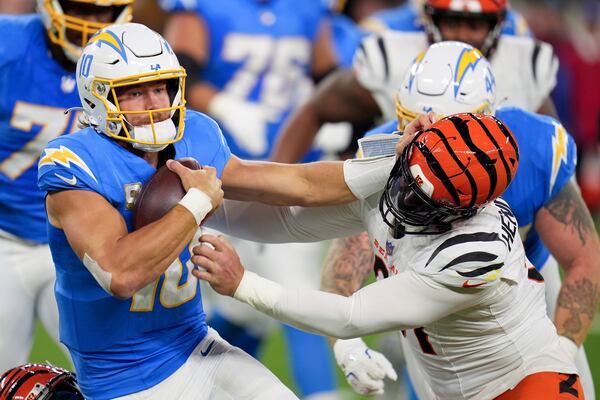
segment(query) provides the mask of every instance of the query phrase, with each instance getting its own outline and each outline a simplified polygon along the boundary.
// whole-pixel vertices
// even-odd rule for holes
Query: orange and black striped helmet
[[[74,374],[59,367],[43,364],[26,364],[7,370],[0,378],[0,400],[16,400],[20,399],[25,400],[53,400],[57,399],[64,400],[83,400],[84,398],[80,391]]]
[[[415,233],[428,234],[445,232],[450,229],[452,222],[473,216],[479,208],[500,196],[509,185],[517,170],[519,155],[517,142],[508,127],[494,116],[468,113],[451,115],[439,121],[426,130],[418,133],[410,144],[406,146],[391,173],[380,201],[380,210],[386,223],[398,234]]]

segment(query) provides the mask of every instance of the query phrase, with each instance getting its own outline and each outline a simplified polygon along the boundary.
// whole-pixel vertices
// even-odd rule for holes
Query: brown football
[[[186,193],[177,174],[169,170],[165,164],[155,172],[143,186],[135,202],[133,210],[133,225],[136,230],[161,218],[175,206]],[[187,157],[176,160],[188,168],[196,170],[201,168],[198,162],[192,158]]]

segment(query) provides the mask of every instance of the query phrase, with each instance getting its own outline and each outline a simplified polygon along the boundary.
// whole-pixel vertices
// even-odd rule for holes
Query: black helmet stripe
[[[502,162],[506,172],[507,176],[507,184],[512,180],[512,175],[502,148],[498,143],[487,127],[485,125],[476,115],[470,114],[474,120],[478,123],[495,146],[498,150],[499,157]],[[517,153],[518,155],[518,148],[515,141],[513,140],[512,136],[507,130],[505,126],[494,117],[494,120],[499,128],[508,139],[511,144]]]
[[[435,128],[429,130],[434,132],[440,139],[446,148],[448,153],[461,169],[469,181],[471,188],[471,199],[468,207],[472,207],[475,203],[477,196],[478,192],[478,188],[475,179],[467,168],[460,160],[457,156],[454,150],[451,146],[447,139],[447,135],[442,134],[440,130]],[[448,180],[448,184],[444,183],[446,187],[451,186],[456,194],[456,197],[453,196],[457,206],[462,206],[460,200],[458,196],[458,192],[456,188],[452,183],[449,177],[444,173]],[[436,163],[441,167],[439,168],[442,169],[440,164],[436,159]]]
[[[468,147],[473,151],[475,156],[488,175],[490,181],[488,193],[486,197],[486,201],[489,201],[496,189],[498,181],[497,171],[494,165],[494,161],[482,150],[474,144],[467,125],[464,120],[456,116],[448,117],[453,123],[455,127]]]

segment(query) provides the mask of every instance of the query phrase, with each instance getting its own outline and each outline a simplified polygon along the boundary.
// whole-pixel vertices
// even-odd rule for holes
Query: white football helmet
[[[90,37],[99,30],[113,23],[122,23],[129,22],[132,17],[132,13],[131,6],[134,0],[68,0],[74,3],[78,3],[89,4],[101,7],[112,7],[114,10],[114,19],[109,23],[103,23],[91,21],[65,14],[61,5],[60,0],[37,0],[37,8],[48,34],[49,39],[54,43],[62,47],[64,53],[72,62],[76,63],[81,53],[82,49],[85,45]],[[81,43],[74,43],[68,40],[66,33],[67,30],[73,30],[81,33]]]
[[[398,120],[398,130],[404,131],[405,126],[421,114],[432,112],[440,116],[469,112],[484,114],[490,114],[494,113],[495,95],[495,80],[489,63],[477,49],[465,43],[453,41],[435,43],[417,57],[407,72],[396,98],[396,108]]]
[[[104,28],[91,38],[77,64],[77,85],[84,113],[84,121],[97,130],[115,139],[131,142],[135,148],[152,152],[159,151],[182,138],[184,127],[185,105],[185,71],[180,65],[175,54],[164,38],[144,25],[133,23],[127,23]],[[170,100],[170,106],[166,108],[145,110],[122,110],[119,106],[115,89],[162,80],[167,82],[167,89]],[[142,126],[133,126],[126,117],[133,114],[148,114],[151,124]],[[155,122],[157,113],[163,113],[169,110],[171,118]]]

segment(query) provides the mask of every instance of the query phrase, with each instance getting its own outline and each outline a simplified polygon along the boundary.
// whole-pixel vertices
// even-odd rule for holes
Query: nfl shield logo
[[[392,256],[394,251],[394,246],[391,241],[386,241],[386,253],[388,256]]]

